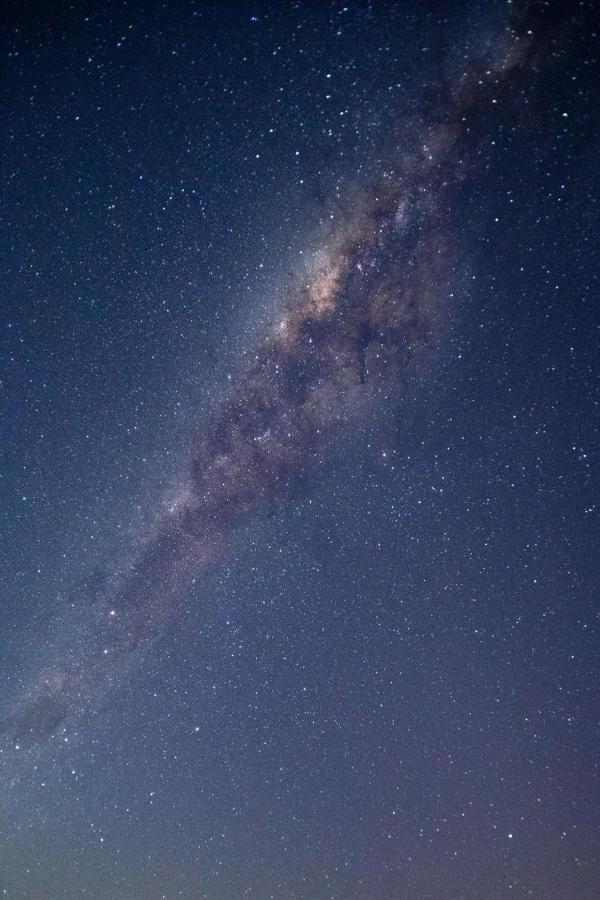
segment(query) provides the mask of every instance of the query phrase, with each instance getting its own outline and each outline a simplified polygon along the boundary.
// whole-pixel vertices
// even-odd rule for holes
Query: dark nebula
[[[141,544],[99,590],[83,591],[78,603],[93,607],[93,622],[83,627],[72,647],[37,678],[4,730],[6,741],[23,748],[47,740],[70,715],[92,706],[110,690],[160,633],[184,587],[225,549],[234,534],[269,502],[289,489],[311,460],[324,452],[336,433],[397,403],[405,385],[428,355],[451,309],[452,288],[463,269],[453,232],[452,189],[475,159],[477,144],[469,128],[480,108],[526,60],[528,43],[514,30],[465,73],[443,108],[432,115],[427,125],[414,125],[413,154],[405,153],[378,183],[360,189],[346,213],[344,227],[327,237],[254,348],[247,349],[225,397],[196,434],[187,472],[182,475],[179,500],[158,517]]]
[[[597,701],[600,619],[598,615],[598,222],[600,167],[597,10],[592,0],[567,0],[213,2],[58,3],[9,3],[3,14],[0,357],[0,897],[36,900],[225,900],[247,898],[335,900],[586,898],[600,897]]]

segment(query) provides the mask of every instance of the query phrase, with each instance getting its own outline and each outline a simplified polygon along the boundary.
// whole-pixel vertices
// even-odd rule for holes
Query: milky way
[[[38,671],[16,702],[4,729],[5,753],[10,745],[20,750],[46,742],[72,716],[92,706],[122,681],[126,673],[162,630],[184,588],[224,552],[239,530],[274,498],[284,495],[314,458],[325,452],[337,433],[356,421],[375,416],[398,395],[430,351],[451,308],[452,281],[466,268],[453,241],[448,192],[465,173],[470,119],[479,105],[523,61],[522,44],[513,32],[487,62],[465,74],[433,122],[401,137],[403,146],[413,147],[367,187],[363,186],[346,210],[342,226],[327,238],[252,349],[248,347],[236,374],[232,374],[226,395],[198,430],[176,502],[161,512],[139,546],[97,587],[76,601],[86,611],[60,656]]]

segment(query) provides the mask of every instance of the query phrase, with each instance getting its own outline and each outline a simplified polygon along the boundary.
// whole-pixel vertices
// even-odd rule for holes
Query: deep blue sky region
[[[594,2],[205,2],[9,3],[2,12],[0,271],[0,895],[31,900],[426,900],[593,900],[600,895],[598,441],[600,118],[598,11]]]

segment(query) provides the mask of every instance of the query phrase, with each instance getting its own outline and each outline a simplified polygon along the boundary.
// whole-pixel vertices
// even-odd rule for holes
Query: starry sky
[[[598,521],[598,205],[600,198],[598,11],[593,2],[241,2],[9,3],[1,39],[0,562],[0,892],[8,898],[122,900],[389,900],[529,897],[592,900],[600,895]]]

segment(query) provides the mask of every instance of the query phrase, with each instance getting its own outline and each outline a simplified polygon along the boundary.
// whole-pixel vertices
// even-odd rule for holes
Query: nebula
[[[121,679],[160,634],[185,588],[229,547],[240,529],[276,497],[284,495],[315,457],[327,451],[339,431],[374,416],[398,396],[433,346],[449,313],[453,282],[464,270],[453,235],[453,215],[448,193],[465,176],[470,119],[505,77],[524,62],[523,44],[512,31],[495,51],[494,61],[470,69],[432,123],[415,127],[414,134],[403,136],[402,146],[415,146],[368,187],[363,187],[346,211],[341,226],[326,239],[252,348],[247,348],[237,372],[231,375],[226,395],[197,431],[177,500],[159,514],[138,548],[98,587],[77,602],[87,610],[64,652],[40,672],[23,692],[3,730],[4,746],[20,750],[40,745],[58,731],[71,716],[99,702]]]
[[[440,233],[440,213],[431,214],[432,201],[425,185],[410,191],[390,191],[387,197],[376,196],[371,207],[361,211],[304,278],[233,380],[229,393],[197,433],[178,501],[167,508],[154,524],[131,563],[101,586],[94,603],[94,620],[76,640],[65,657],[42,673],[9,729],[12,742],[22,749],[50,737],[72,711],[86,707],[121,678],[126,668],[159,631],[177,596],[229,543],[236,531],[270,500],[283,493],[315,455],[323,451],[341,427],[364,416],[399,389],[403,378],[416,364],[437,331],[447,293],[447,249]]]

